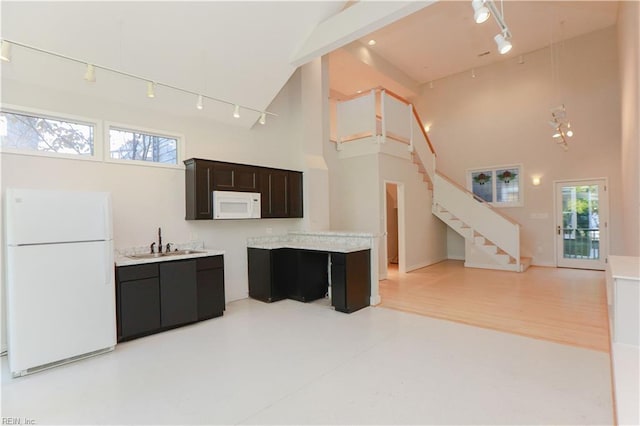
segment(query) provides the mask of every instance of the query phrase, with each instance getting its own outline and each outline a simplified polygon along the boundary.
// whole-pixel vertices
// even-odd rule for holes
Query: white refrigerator
[[[18,189],[6,189],[5,216],[8,350],[9,369],[14,377],[23,375],[107,351],[112,350],[116,343],[115,297],[111,207],[110,193],[101,192],[83,192]]]

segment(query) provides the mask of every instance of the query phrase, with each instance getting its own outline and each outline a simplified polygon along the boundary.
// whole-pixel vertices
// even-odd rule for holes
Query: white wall
[[[640,3],[636,1],[625,1],[620,3],[618,15],[618,42],[620,65],[622,156],[621,173],[622,187],[623,229],[624,247],[617,253],[623,255],[640,256],[640,173],[639,169],[640,159],[640,86],[639,82],[640,70]]]
[[[421,117],[432,124],[430,138],[437,152],[437,168],[464,186],[466,169],[511,164],[523,164],[524,207],[502,209],[522,225],[522,256],[533,256],[533,264],[555,265],[553,180],[605,177],[609,178],[611,207],[610,228],[611,253],[620,253],[624,229],[621,222],[620,141],[620,105],[615,27],[610,28],[566,41],[555,64],[559,67],[560,80],[552,86],[550,49],[543,49],[524,55],[524,64],[519,64],[516,57],[475,70],[476,79],[466,72],[435,81],[433,90],[425,85],[415,104]],[[568,152],[564,152],[551,138],[550,109],[564,102],[575,133]],[[541,186],[533,186],[531,180],[533,175],[541,176]]]
[[[276,234],[300,228],[303,223],[301,219],[273,219],[230,221],[185,221],[184,170],[66,159],[57,159],[2,153],[0,157],[3,198],[5,187],[19,187],[108,191],[112,193],[114,222],[114,243],[117,248],[132,246],[148,245],[157,238],[157,228],[162,226],[164,242],[182,242],[194,239],[204,241],[207,248],[225,249],[225,286],[227,302],[248,296],[247,278],[246,237],[266,234],[269,227]],[[182,134],[186,143],[186,158],[194,157],[306,171],[304,148],[300,148],[303,113],[301,106],[302,80],[298,70],[268,108],[280,116],[268,119],[267,125],[246,129],[220,124],[205,118],[192,118],[181,116],[178,108],[175,115],[152,109],[139,109],[93,96],[90,88],[69,92],[56,89],[56,79],[48,79],[48,73],[42,73],[39,81],[9,80],[3,72],[2,87],[2,103],[89,117]],[[39,64],[20,64],[12,62],[9,66],[37,66],[54,70],[56,66],[55,60],[49,63],[45,57]],[[305,206],[314,195],[326,199],[321,186],[312,192],[305,192]],[[322,84],[309,78],[304,84],[308,86]],[[328,205],[315,207],[327,210],[318,214],[328,216]],[[79,75],[77,84],[86,85]],[[110,91],[121,90],[115,83]],[[149,102],[163,102],[160,97]],[[3,347],[6,348],[3,329]]]
[[[399,213],[404,210],[404,217],[398,217],[400,223],[404,220],[405,227],[404,242],[404,265],[400,264],[400,268],[408,272],[446,259],[446,225],[438,219],[431,212],[432,196],[416,167],[411,161],[388,155],[379,155],[379,173],[381,181],[379,188],[381,201],[385,195],[386,190],[384,182],[389,181],[402,185],[404,192],[405,209],[399,205]],[[381,221],[380,232],[384,232],[384,207],[381,203],[379,210]],[[386,273],[386,261],[384,265]],[[403,200],[399,199],[399,203]]]

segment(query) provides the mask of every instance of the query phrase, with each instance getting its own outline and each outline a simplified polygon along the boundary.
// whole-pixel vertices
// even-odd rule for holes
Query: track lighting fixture
[[[509,52],[512,48],[512,45],[510,41],[506,39],[504,35],[503,34],[499,34],[494,37],[494,39],[498,47],[498,50],[500,54],[505,54]]]
[[[474,10],[474,19],[476,23],[481,23],[486,21],[492,15],[500,29],[500,33],[494,37],[494,39],[498,47],[500,54],[506,54],[511,50],[512,46],[510,41],[511,37],[511,34],[504,19],[503,0],[501,0],[501,10],[498,10],[493,0],[472,0],[472,6]]]
[[[155,83],[150,81],[148,81],[147,84],[147,97],[150,98],[155,98]]]
[[[95,67],[91,64],[87,64],[87,68],[85,73],[84,78],[87,82],[95,82],[96,80],[95,71]]]
[[[260,116],[259,122],[261,125],[265,125],[266,123],[266,113],[262,112]]]
[[[10,62],[11,60],[11,43],[5,40],[2,40],[1,45],[0,52],[1,50],[0,57],[1,61]]]
[[[484,0],[472,0],[472,6],[474,10],[474,18],[475,22],[479,24],[485,22],[489,19],[490,15],[490,11],[484,4]]]
[[[11,61],[11,50],[13,46],[16,46],[36,52],[45,54],[77,63],[86,66],[86,71],[84,75],[84,79],[91,82],[95,81],[95,73],[97,69],[115,74],[132,79],[139,80],[145,82],[147,86],[147,97],[151,98],[155,98],[155,88],[159,86],[193,96],[197,97],[196,109],[203,109],[203,103],[205,98],[211,101],[234,106],[234,112],[233,117],[240,118],[240,108],[260,114],[260,124],[266,123],[266,115],[277,116],[277,114],[271,112],[242,105],[226,100],[202,94],[166,83],[162,83],[143,76],[133,74],[93,63],[90,63],[84,60],[68,56],[36,47],[12,40],[0,39],[0,59],[7,62]]]

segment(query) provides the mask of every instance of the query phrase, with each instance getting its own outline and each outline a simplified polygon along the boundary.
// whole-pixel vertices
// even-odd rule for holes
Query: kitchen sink
[[[169,252],[161,253],[148,253],[136,254],[125,256],[127,257],[137,259],[148,259],[164,257],[168,257],[184,255],[192,254],[205,253],[204,251],[187,249],[185,250],[178,250]]]

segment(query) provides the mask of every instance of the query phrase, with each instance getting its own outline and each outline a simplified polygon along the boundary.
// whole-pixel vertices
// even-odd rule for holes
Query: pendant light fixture
[[[240,109],[239,105],[236,104],[234,107],[233,117],[236,118],[240,118]]]
[[[265,125],[266,123],[266,113],[262,112],[260,116],[259,122],[261,125]]]
[[[202,95],[198,95],[196,106],[196,107],[198,110],[202,110],[203,108],[203,99]]]

